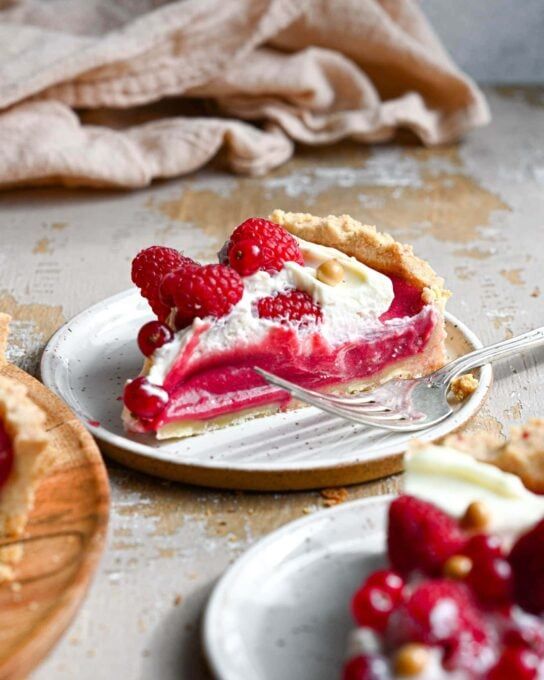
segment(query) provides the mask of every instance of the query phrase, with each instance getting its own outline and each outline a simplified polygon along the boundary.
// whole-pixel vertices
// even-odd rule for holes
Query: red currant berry
[[[152,321],[145,324],[140,330],[137,337],[137,342],[140,350],[144,356],[150,356],[158,348],[171,341],[173,337],[173,334],[169,327],[157,321]]]
[[[262,262],[260,246],[254,241],[249,239],[245,239],[238,242],[230,249],[229,256],[229,263],[240,275],[247,276],[256,272],[260,267]]]
[[[387,665],[385,661],[382,657],[373,655],[359,655],[349,660],[345,665],[343,671],[342,680],[386,680],[390,677]]]
[[[390,615],[395,608],[396,602],[388,591],[382,588],[370,585],[364,584],[355,594],[352,601],[352,612],[355,619],[360,626],[368,627],[379,632],[385,632]]]
[[[498,606],[511,601],[513,594],[513,581],[512,570],[509,563],[504,559],[496,557],[487,558],[473,563],[473,567],[467,577],[466,582],[481,601],[486,604]]]
[[[159,415],[162,411],[168,402],[169,396],[166,390],[159,386],[150,383],[145,376],[140,376],[127,384],[124,390],[123,398],[126,408],[137,417],[144,419],[150,419]]]
[[[469,538],[463,551],[466,556],[470,557],[474,565],[480,561],[496,557],[503,558],[504,554],[502,543],[496,536],[484,534],[478,534]]]
[[[365,585],[379,588],[387,592],[396,605],[401,600],[404,586],[405,584],[403,578],[393,571],[384,569],[376,571],[367,578]]]
[[[505,648],[497,664],[491,670],[488,674],[487,680],[534,680],[537,676],[537,672],[539,661],[537,655],[522,647],[513,646]]]

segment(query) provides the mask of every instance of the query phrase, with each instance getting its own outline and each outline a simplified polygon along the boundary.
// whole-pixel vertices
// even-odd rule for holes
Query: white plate
[[[158,442],[150,435],[129,435],[124,432],[120,418],[121,408],[120,396],[126,379],[139,373],[143,360],[135,342],[138,330],[151,316],[149,308],[135,288],[109,298],[87,309],[62,327],[51,339],[42,356],[41,375],[44,383],[63,398],[114,457],[124,463],[153,474],[200,484],[237,488],[272,489],[306,488],[358,482],[399,471],[400,457],[413,434],[403,434],[362,427],[309,408],[259,419],[188,439]],[[481,371],[479,388],[450,417],[435,427],[417,433],[418,438],[425,440],[435,439],[459,427],[479,409],[491,384],[492,374],[489,365]],[[452,358],[482,345],[477,337],[453,316],[448,315],[448,347]]]
[[[385,540],[386,512],[391,496],[381,496],[348,503],[291,523],[267,536],[236,561],[215,587],[207,607],[203,628],[204,647],[213,673],[221,680],[332,680],[340,677],[349,632],[354,626],[349,609],[351,597],[366,575],[385,564]]]

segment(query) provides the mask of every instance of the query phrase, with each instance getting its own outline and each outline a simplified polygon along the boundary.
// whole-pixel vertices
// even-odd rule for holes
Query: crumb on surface
[[[176,594],[173,602],[174,606],[178,606],[182,603],[183,599],[182,595],[178,594]]]
[[[326,507],[331,507],[339,504],[345,502],[348,498],[348,490],[342,487],[337,488],[323,489],[320,493],[324,500],[322,504]]]
[[[457,377],[452,380],[450,387],[450,389],[455,399],[460,402],[467,398],[469,396],[477,389],[479,382],[471,372]]]

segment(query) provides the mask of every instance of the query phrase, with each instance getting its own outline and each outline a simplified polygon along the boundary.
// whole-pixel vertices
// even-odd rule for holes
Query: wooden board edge
[[[8,364],[0,368],[1,373],[28,386],[31,397],[44,409],[43,403],[50,402],[55,410],[56,419],[61,418],[66,427],[72,429],[85,456],[91,463],[95,471],[94,477],[97,487],[96,523],[92,538],[84,554],[81,566],[59,603],[38,624],[33,630],[30,638],[19,646],[14,652],[0,667],[0,680],[18,680],[26,677],[46,657],[68,628],[83,601],[98,567],[106,545],[110,502],[110,490],[107,472],[99,448],[91,435],[64,402],[37,380],[14,365]],[[53,431],[59,426],[53,426],[49,431]]]

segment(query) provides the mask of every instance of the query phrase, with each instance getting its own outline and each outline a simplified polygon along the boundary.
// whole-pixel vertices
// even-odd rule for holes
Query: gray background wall
[[[475,79],[485,83],[544,83],[544,0],[421,0],[422,8],[458,65]]]

